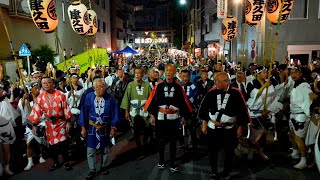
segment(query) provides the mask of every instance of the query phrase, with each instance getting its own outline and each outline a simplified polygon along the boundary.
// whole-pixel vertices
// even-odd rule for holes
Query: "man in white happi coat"
[[[290,120],[289,122],[291,139],[293,150],[291,157],[296,158],[298,155],[298,150],[300,151],[301,157],[300,162],[293,167],[299,169],[303,169],[307,167],[306,158],[306,146],[304,140],[307,130],[309,121],[310,113],[310,106],[312,103],[310,96],[312,92],[310,85],[302,78],[302,74],[301,70],[299,66],[295,66],[291,68],[290,74],[294,82],[294,86],[290,94]]]
[[[11,156],[10,149],[10,144],[13,144],[16,138],[15,133],[13,127],[17,126],[16,125],[15,120],[19,115],[19,113],[15,110],[6,97],[6,93],[3,89],[4,85],[0,83],[0,142],[2,150],[3,155],[4,173],[9,176],[13,175],[9,167],[10,161],[10,154]],[[2,163],[0,163],[0,169],[2,169]]]
[[[31,82],[29,87],[30,91],[30,94],[26,93],[19,101],[18,104],[18,110],[21,114],[22,118],[22,125],[25,126],[25,132],[24,134],[27,146],[26,153],[28,160],[28,165],[23,169],[27,171],[30,170],[34,165],[32,155],[34,146],[32,145],[37,145],[39,146],[45,143],[44,135],[46,134],[44,133],[45,127],[45,122],[41,121],[38,126],[37,130],[42,130],[42,133],[40,133],[40,131],[36,132],[32,131],[33,128],[31,123],[29,123],[28,119],[28,115],[29,117],[31,111],[31,107],[33,107],[34,103],[33,101],[36,100],[37,96],[40,94],[40,90],[39,83],[35,81]],[[40,156],[39,162],[42,163],[46,163],[45,158],[44,160],[41,153],[42,149],[40,146]]]

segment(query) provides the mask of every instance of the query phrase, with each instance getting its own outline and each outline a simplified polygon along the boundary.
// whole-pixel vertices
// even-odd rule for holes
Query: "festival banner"
[[[82,53],[67,60],[66,59],[66,64],[64,61],[58,64],[57,65],[56,63],[57,69],[64,71],[66,70],[65,63],[67,66],[67,68],[69,68],[73,62],[80,65],[80,73],[84,73],[88,68],[89,67],[93,68],[92,65],[93,64],[109,66],[109,61],[106,49],[100,48],[93,48],[95,49],[90,49],[88,53],[88,51]]]

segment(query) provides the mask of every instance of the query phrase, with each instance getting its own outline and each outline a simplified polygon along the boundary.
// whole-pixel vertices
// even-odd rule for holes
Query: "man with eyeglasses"
[[[63,160],[63,164],[64,168],[68,171],[72,169],[72,168],[68,161],[68,145],[66,141],[68,132],[70,127],[70,123],[69,121],[72,114],[70,110],[67,102],[66,97],[61,91],[55,89],[53,81],[50,77],[43,77],[41,82],[44,92],[40,93],[35,102],[31,112],[28,119],[33,123],[33,130],[35,135],[37,130],[37,125],[41,122],[41,118],[44,118],[46,126],[46,134],[47,140],[50,145],[50,149],[52,150],[52,154],[54,163],[52,167],[48,171],[53,171],[57,169],[60,165],[58,158],[59,153],[62,153]]]
[[[215,77],[215,82],[216,86],[210,90],[204,98],[200,106],[198,116],[202,121],[202,132],[208,135],[209,159],[211,167],[212,175],[209,179],[218,179],[218,153],[220,149],[224,149],[225,154],[224,169],[222,176],[225,179],[229,179],[234,154],[234,150],[238,142],[237,140],[242,136],[242,128],[247,125],[250,120],[244,98],[239,89],[230,86],[230,78],[228,74],[224,72],[220,72]]]

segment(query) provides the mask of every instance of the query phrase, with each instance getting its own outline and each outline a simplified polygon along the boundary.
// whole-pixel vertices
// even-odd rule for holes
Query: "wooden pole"
[[[13,57],[14,56],[16,67],[17,68],[20,79],[23,79],[23,76],[22,76],[18,62],[17,56],[14,50],[12,41],[11,40],[9,32],[2,13],[2,9],[0,6],[0,14],[4,27],[7,37],[9,41],[10,46],[12,53]],[[25,94],[28,94],[28,92],[23,80],[22,81],[23,89]],[[29,99],[27,99],[27,106],[29,111],[31,111],[31,108]]]
[[[276,31],[273,43],[272,51],[271,56],[271,61],[269,66],[268,77],[268,82],[270,82],[272,68],[273,66],[272,67],[275,57],[275,53],[276,47],[278,40],[278,36],[280,28],[280,21],[283,10],[283,8],[284,0],[282,0],[282,2],[277,24]],[[264,105],[263,109],[266,110],[267,99],[268,95],[268,86],[266,89],[266,93],[264,101]]]

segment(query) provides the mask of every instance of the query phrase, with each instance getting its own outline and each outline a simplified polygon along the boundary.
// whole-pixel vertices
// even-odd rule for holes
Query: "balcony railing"
[[[10,0],[9,13],[10,16],[19,18],[30,19],[31,21],[31,17],[29,9],[27,2],[27,0]]]

